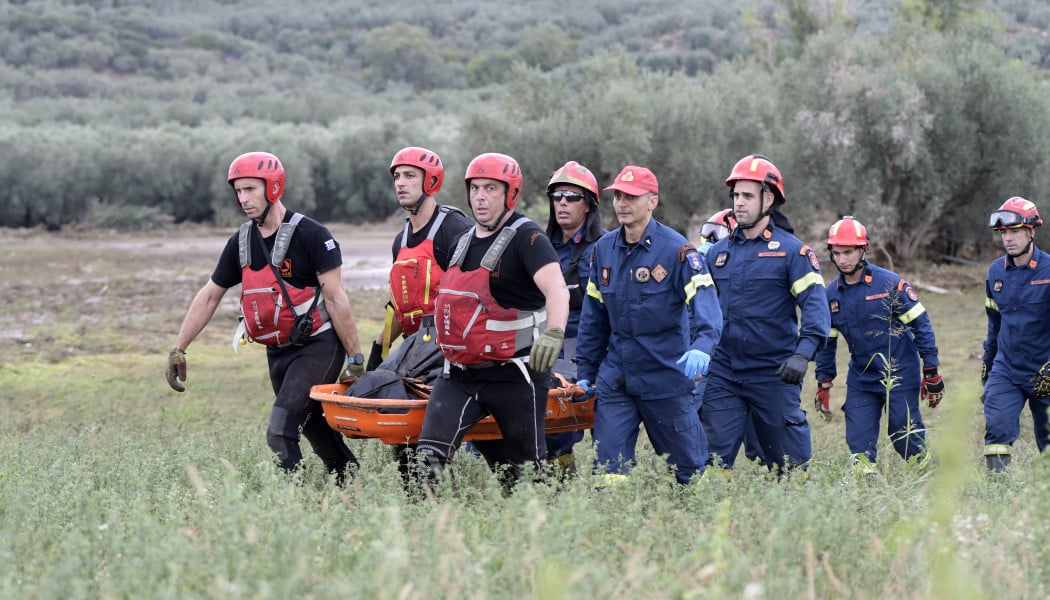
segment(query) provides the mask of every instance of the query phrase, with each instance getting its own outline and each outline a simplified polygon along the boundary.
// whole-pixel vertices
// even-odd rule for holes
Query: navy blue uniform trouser
[[[763,464],[771,468],[776,465],[778,471],[784,471],[786,456],[789,466],[805,466],[812,456],[810,430],[806,415],[800,404],[801,385],[786,384],[778,380],[740,382],[716,375],[709,377],[703,403],[703,425],[708,438],[708,445],[712,461],[717,456],[721,466],[732,468],[741,445],[749,419],[753,425],[763,459]]]
[[[865,391],[854,389],[847,389],[846,400],[843,407],[846,423],[845,428],[846,442],[852,454],[865,454],[870,462],[875,462],[877,453],[876,446],[879,434],[879,427],[883,409],[886,403],[886,391]],[[889,406],[887,412],[887,432],[895,450],[903,458],[908,459],[923,452],[925,445],[925,429],[920,412],[919,403],[919,389],[894,386],[890,391]]]
[[[328,425],[324,417],[322,404],[308,397],[313,385],[336,382],[345,360],[345,352],[334,330],[330,329],[311,337],[305,345],[267,349],[270,379],[276,397],[270,415],[267,433],[268,444],[277,456],[279,466],[288,472],[296,469],[303,459],[299,443],[300,435],[305,436],[328,470],[342,476],[349,464],[357,464],[356,458],[345,442],[343,436]]]
[[[609,386],[599,379],[596,389],[595,422],[592,435],[596,446],[595,472],[602,472],[626,475],[636,461],[636,446],[641,424],[645,424],[646,432],[656,453],[666,457],[667,462],[675,469],[676,480],[681,483],[689,483],[693,476],[703,473],[707,459],[707,441],[699,420],[697,398],[691,393],[666,398],[650,399],[625,393],[622,388]]]
[[[1047,410],[1050,406],[1050,398],[1041,400],[1031,398],[1032,386],[1027,384],[1020,385],[1012,382],[1004,376],[994,371],[990,374],[985,386],[984,414],[985,418],[985,445],[1012,445],[1020,435],[1020,416],[1026,403],[1029,403],[1033,421],[1033,427],[1038,449],[1041,453],[1046,449],[1049,439]]]

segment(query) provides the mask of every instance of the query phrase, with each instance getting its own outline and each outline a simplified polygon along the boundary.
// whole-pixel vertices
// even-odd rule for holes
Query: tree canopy
[[[0,206],[0,226],[27,227],[113,221],[130,228],[160,226],[171,221],[232,222],[239,218],[224,178],[229,159],[246,150],[268,150],[280,155],[289,172],[287,202],[322,219],[368,222],[392,215],[388,168],[390,156],[404,145],[427,145],[441,154],[448,169],[443,202],[464,205],[457,181],[472,155],[497,150],[518,158],[526,175],[525,206],[546,210],[542,192],[552,171],[569,159],[590,166],[604,186],[625,163],[644,164],[656,172],[662,189],[658,218],[681,230],[729,203],[723,179],[736,159],[753,151],[768,155],[784,173],[790,218],[814,241],[838,214],[855,214],[887,251],[897,256],[978,254],[990,244],[983,217],[1009,195],[1022,195],[1038,202],[1047,182],[1036,161],[1046,153],[1050,8],[1034,0],[1004,0],[980,4],[943,0],[746,0],[728,5],[716,0],[582,0],[569,6],[547,0],[498,6],[470,0],[454,0],[436,5],[307,0],[292,7],[276,0],[240,1],[137,2],[43,0],[0,4]]]

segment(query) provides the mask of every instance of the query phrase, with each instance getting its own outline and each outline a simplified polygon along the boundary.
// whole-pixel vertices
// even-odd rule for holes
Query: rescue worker
[[[700,423],[694,390],[698,379],[707,373],[709,360],[721,332],[721,315],[712,282],[699,253],[682,235],[652,218],[659,201],[658,178],[646,167],[627,165],[606,189],[613,191],[613,205],[620,227],[602,236],[595,245],[587,291],[580,320],[577,352],[578,386],[597,393],[593,435],[597,455],[594,469],[605,484],[622,480],[636,462],[636,444],[642,422],[656,453],[665,456],[678,482],[684,484],[704,472],[708,448]]]
[[[211,319],[228,289],[240,283],[243,338],[266,345],[270,379],[275,396],[267,430],[267,441],[283,471],[294,471],[301,464],[300,434],[305,436],[330,473],[342,484],[350,466],[359,464],[340,433],[328,426],[320,404],[309,397],[311,385],[336,382],[346,362],[351,377],[360,377],[365,367],[350,303],[342,282],[340,245],[326,228],[315,220],[286,209],[281,200],[285,187],[285,171],[278,157],[266,152],[250,152],[236,157],[228,169],[228,180],[238,204],[250,221],[229,239],[210,278],[193,299],[170,352],[166,374],[170,387],[183,393],[187,374],[186,350]]]
[[[472,226],[468,217],[456,208],[439,205],[436,198],[443,184],[444,166],[438,154],[426,148],[409,146],[401,149],[394,155],[389,168],[397,201],[407,215],[402,231],[393,238],[392,249],[393,262],[389,275],[391,300],[387,305],[387,314],[383,328],[374,342],[367,363],[367,371],[373,371],[387,357],[392,341],[400,336],[418,336],[420,344],[436,344],[433,316],[434,302],[442,277],[447,269],[457,238]],[[414,445],[400,444],[394,447],[400,470],[407,484]]]
[[[701,245],[698,250],[703,257],[706,257],[707,253],[714,243],[729,236],[736,227],[736,221],[732,213],[732,208],[727,208],[716,212],[701,226],[699,233]]]
[[[507,487],[521,477],[523,467],[542,469],[546,451],[544,437],[548,375],[562,347],[568,315],[568,293],[553,245],[537,224],[515,212],[522,190],[522,172],[513,157],[497,153],[485,153],[474,158],[467,167],[465,178],[468,202],[476,224],[460,237],[436,298],[437,342],[446,358],[447,375],[435,382],[428,404],[417,450],[423,464],[423,492],[431,491],[470,427],[490,413],[504,436],[501,457],[509,463],[502,480]]]
[[[547,195],[549,202],[549,215],[546,232],[557,254],[569,294],[569,313],[562,352],[553,369],[571,381],[576,379],[575,351],[581,310],[590,276],[591,249],[596,241],[605,233],[599,208],[600,192],[597,180],[591,171],[575,161],[569,161],[554,172],[547,186]],[[548,435],[546,439],[548,460],[554,461],[564,471],[575,472],[573,446],[585,437],[581,430]]]
[[[702,257],[706,257],[707,253],[716,242],[729,236],[736,229],[736,221],[732,213],[732,208],[726,208],[715,213],[701,226],[699,233],[701,245],[698,250]],[[748,420],[745,429],[743,443],[746,459],[754,461],[762,461],[761,449],[758,443],[753,424]],[[695,393],[702,413],[702,400],[706,388],[707,378],[703,378],[698,382]]]
[[[438,204],[435,197],[443,185],[444,166],[439,156],[429,149],[418,147],[405,147],[394,155],[389,169],[398,203],[407,214],[403,230],[394,237],[392,248],[393,261],[389,276],[391,297],[386,324],[372,346],[367,365],[367,371],[376,368],[386,356],[393,339],[414,334],[422,328],[424,337],[433,338],[434,297],[449,263],[456,239],[471,226],[470,219],[458,209]]]
[[[1050,256],[1034,244],[1035,228],[1044,224],[1035,204],[1021,197],[1011,197],[990,215],[989,226],[1000,234],[1006,255],[990,264],[986,281],[987,336],[984,342],[983,367],[985,434],[984,456],[987,468],[993,472],[1000,472],[1010,464],[1012,446],[1020,433],[1020,415],[1027,401],[1031,410],[1036,443],[1040,453],[1046,449],[1048,441],[1048,422],[1047,411],[1050,405],[1050,320],[1046,317],[1050,306]]]
[[[810,360],[825,343],[831,325],[819,262],[814,252],[790,233],[790,225],[779,209],[785,202],[784,184],[779,170],[763,155],[748,155],[737,162],[726,180],[732,200],[737,229],[710,249],[706,260],[716,285],[724,319],[723,334],[713,356],[703,404],[704,423],[714,464],[732,469],[747,423],[751,419],[762,451],[763,464],[781,474],[788,468],[805,467],[811,457],[810,428],[800,402],[801,384]]]
[[[813,406],[825,422],[831,421],[830,389],[836,376],[836,348],[840,336],[846,340],[850,353],[846,398],[844,406],[846,442],[860,473],[874,473],[881,415],[885,408],[887,415],[887,431],[894,448],[902,458],[922,460],[927,457],[925,428],[920,411],[920,399],[932,409],[937,407],[944,395],[944,382],[938,371],[938,350],[931,321],[915,290],[896,273],[868,263],[864,257],[869,242],[866,228],[851,216],[845,216],[830,227],[826,246],[840,275],[826,289],[826,298],[831,317],[831,327],[827,345],[817,353],[815,374],[818,386]]]

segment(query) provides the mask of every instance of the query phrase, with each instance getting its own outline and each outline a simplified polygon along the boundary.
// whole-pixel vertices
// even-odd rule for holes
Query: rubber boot
[[[995,473],[1002,473],[1011,462],[1011,454],[988,454],[990,455],[985,455],[986,465],[989,471]]]

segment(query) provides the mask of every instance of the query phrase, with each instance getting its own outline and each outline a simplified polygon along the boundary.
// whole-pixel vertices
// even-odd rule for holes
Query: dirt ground
[[[18,357],[38,356],[46,360],[60,360],[66,356],[91,352],[122,352],[130,343],[165,346],[171,342],[194,294],[206,282],[233,228],[182,227],[151,234],[134,234],[104,231],[53,233],[30,230],[0,230],[0,281],[0,303],[6,308],[0,312],[0,366]],[[343,279],[359,319],[378,319],[382,313],[387,274],[391,260],[390,245],[398,227],[335,225],[329,226],[341,246],[344,258]],[[235,322],[238,306],[236,293],[228,293],[214,320]]]
[[[0,306],[0,366],[16,358],[40,358],[53,361],[84,353],[117,353],[144,346],[163,350],[172,342],[192,297],[211,274],[222,248],[235,229],[193,226],[146,234],[136,234],[98,230],[49,233],[37,230],[0,230]],[[386,277],[391,262],[390,245],[400,226],[398,222],[362,226],[328,224],[341,246],[344,258],[343,277],[364,341],[377,333],[386,298]],[[922,291],[940,293],[983,285],[986,266],[923,263],[916,265],[897,265],[897,270]],[[230,292],[203,336],[227,337],[235,326],[238,312],[238,294]],[[835,277],[833,266],[825,262],[825,279]],[[876,263],[891,267],[878,256],[872,256]]]

